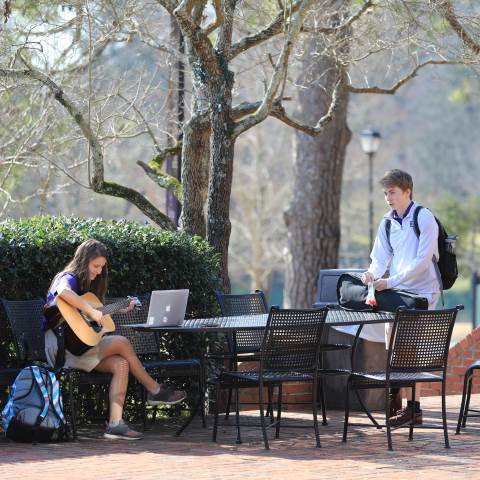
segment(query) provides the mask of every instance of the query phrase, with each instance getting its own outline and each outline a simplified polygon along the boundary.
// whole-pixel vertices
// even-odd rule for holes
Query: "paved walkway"
[[[387,450],[385,434],[380,430],[364,427],[351,427],[348,444],[341,444],[342,412],[329,412],[329,426],[321,428],[322,449],[314,448],[313,429],[284,429],[279,440],[271,440],[271,451],[265,451],[261,439],[261,432],[255,428],[242,428],[244,444],[235,445],[233,427],[222,427],[219,432],[219,443],[210,442],[210,430],[201,429],[201,422],[195,422],[180,439],[171,436],[175,425],[157,423],[154,430],[148,432],[145,439],[137,442],[109,441],[102,438],[102,429],[84,431],[77,442],[47,445],[24,445],[0,440],[0,480],[58,479],[77,480],[99,479],[103,480],[146,479],[192,480],[241,479],[292,479],[296,480],[319,479],[399,479],[480,478],[480,419],[471,419],[467,432],[459,436],[454,435],[460,399],[457,395],[447,400],[451,449],[444,449],[442,430],[424,429],[416,431],[412,442],[408,441],[408,430],[403,429],[393,432],[394,453]],[[440,399],[436,397],[423,401],[424,423],[439,423]],[[312,416],[302,413],[287,413],[298,421],[308,424]],[[480,405],[480,395],[472,396],[472,405]],[[353,421],[366,422],[360,415],[354,415]],[[249,413],[249,419],[258,420],[257,414]]]

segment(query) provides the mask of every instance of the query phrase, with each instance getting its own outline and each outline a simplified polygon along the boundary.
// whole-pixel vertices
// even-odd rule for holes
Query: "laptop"
[[[162,290],[152,291],[147,319],[146,325],[151,326],[177,326],[182,324],[185,317],[186,308],[188,299],[189,291],[188,289],[181,289],[179,290]]]

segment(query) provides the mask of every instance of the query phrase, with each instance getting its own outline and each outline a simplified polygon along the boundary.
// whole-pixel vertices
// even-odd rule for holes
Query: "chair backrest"
[[[112,317],[116,326],[115,334],[121,335],[127,338],[131,343],[135,351],[139,355],[157,355],[159,352],[159,348],[154,332],[145,332],[137,331],[127,327],[127,325],[134,324],[139,324],[146,323],[147,319],[150,301],[150,295],[146,295],[139,298],[142,307],[136,308],[126,313],[113,314]],[[118,298],[107,298],[105,303],[109,304],[121,299]]]
[[[387,370],[394,371],[402,370],[415,372],[422,371],[434,371],[445,370],[447,366],[449,346],[457,312],[464,307],[462,305],[452,309],[438,310],[401,310],[397,311],[390,340],[387,361]]]
[[[216,291],[216,296],[221,310],[222,316],[229,316],[248,315],[268,313],[268,307],[264,293],[260,290],[256,290],[254,293],[242,294],[226,294]]]
[[[46,362],[44,334],[41,328],[43,318],[43,308],[45,301],[41,299],[27,300],[12,300],[0,299],[6,313],[9,325],[12,331],[19,365],[29,364],[35,361]]]
[[[360,273],[365,271],[365,269],[348,268],[350,269],[324,269],[320,270],[318,279],[317,290],[317,299],[316,297],[315,307],[321,307],[334,304],[338,304],[337,293],[337,282],[339,277],[344,273]]]
[[[215,293],[221,310],[222,316],[232,316],[262,314],[268,313],[268,307],[264,293],[260,290],[256,290],[254,293],[242,294],[226,294],[216,291]],[[261,347],[263,339],[263,332],[254,330],[236,332],[236,347],[239,352],[246,351],[259,351]]]
[[[261,351],[261,371],[268,370],[300,372],[313,371],[318,367],[319,349],[328,309],[325,307],[312,310],[280,309],[272,306],[268,319]]]

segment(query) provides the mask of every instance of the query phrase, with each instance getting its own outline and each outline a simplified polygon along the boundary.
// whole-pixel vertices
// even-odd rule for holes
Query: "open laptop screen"
[[[178,290],[158,290],[152,292],[147,320],[147,325],[154,326],[174,326],[179,325],[184,321],[189,292],[188,288]]]

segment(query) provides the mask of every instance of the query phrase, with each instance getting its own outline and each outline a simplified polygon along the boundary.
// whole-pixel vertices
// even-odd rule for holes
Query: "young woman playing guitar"
[[[110,419],[105,434],[105,438],[118,438],[130,440],[140,439],[143,435],[129,427],[122,419],[129,374],[130,372],[148,391],[147,401],[154,406],[161,403],[176,404],[187,398],[185,392],[174,390],[166,385],[157,383],[145,370],[129,341],[124,336],[110,335],[104,337],[95,345],[79,355],[72,354],[68,349],[68,342],[65,351],[65,367],[81,369],[88,372],[92,370],[111,373],[112,377],[109,393]],[[57,338],[52,329],[56,327],[60,317],[47,314],[49,310],[56,307],[57,298],[73,307],[102,327],[105,318],[100,310],[94,308],[80,296],[91,291],[103,302],[106,294],[108,274],[107,265],[107,248],[99,241],[91,239],[82,243],[77,249],[72,260],[53,280],[47,295],[46,315],[43,327],[45,334],[45,346],[48,362],[54,367],[58,349]],[[134,308],[135,303],[133,299],[127,308],[119,311],[127,312]]]

